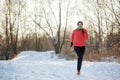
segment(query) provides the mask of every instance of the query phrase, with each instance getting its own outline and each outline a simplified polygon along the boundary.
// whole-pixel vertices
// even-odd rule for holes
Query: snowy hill
[[[58,55],[57,57],[54,51],[38,52],[34,51],[23,51],[25,52],[21,52],[20,55],[19,55],[14,59],[12,60],[18,60],[16,61],[21,60],[30,60],[28,61],[32,60],[32,61],[34,60],[37,61],[35,60],[42,61],[40,60],[45,61],[49,61],[62,60],[66,60],[64,59],[59,59]]]
[[[53,51],[43,52],[27,51],[23,51],[25,52],[21,52],[21,54],[16,58],[12,60],[6,61],[0,61],[0,80],[120,80],[120,64],[114,62],[110,63],[106,62],[90,62],[84,61],[83,64],[81,72],[81,75],[76,75],[76,61],[67,61],[64,59],[62,59],[55,55]]]

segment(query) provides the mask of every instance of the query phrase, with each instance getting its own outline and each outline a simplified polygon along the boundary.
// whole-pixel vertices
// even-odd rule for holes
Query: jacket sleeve
[[[73,30],[71,38],[71,42],[73,43],[74,37],[74,32]]]
[[[83,30],[85,31],[84,36],[85,40],[88,40],[89,38],[88,33],[86,29]]]

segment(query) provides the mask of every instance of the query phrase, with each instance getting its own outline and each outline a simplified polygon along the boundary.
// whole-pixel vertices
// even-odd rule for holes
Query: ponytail
[[[85,33],[83,29],[81,29],[83,34]]]

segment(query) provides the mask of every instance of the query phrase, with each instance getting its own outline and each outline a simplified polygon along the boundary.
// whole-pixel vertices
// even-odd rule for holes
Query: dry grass
[[[114,56],[120,58],[120,48],[111,48],[107,50],[105,47],[102,47],[98,50],[100,51],[97,51],[93,49],[88,49],[85,51],[84,58],[83,59],[87,61],[100,61],[102,57],[110,57]],[[75,52],[73,48],[68,48],[67,45],[65,49],[65,46],[62,51],[61,56],[63,56],[67,58],[68,59],[76,59],[77,57]],[[119,60],[118,62],[120,62]]]
[[[112,48],[108,50],[104,47],[103,47],[99,49],[99,52],[94,50],[88,51],[86,51],[84,58],[84,60],[93,61],[100,61],[102,57],[113,57],[111,56],[119,57],[120,59],[120,48]]]

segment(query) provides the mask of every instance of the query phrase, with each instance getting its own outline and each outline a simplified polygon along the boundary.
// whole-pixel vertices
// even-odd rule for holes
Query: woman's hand
[[[71,46],[69,47],[72,47],[73,43],[74,42],[71,42]]]

